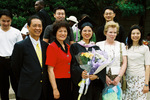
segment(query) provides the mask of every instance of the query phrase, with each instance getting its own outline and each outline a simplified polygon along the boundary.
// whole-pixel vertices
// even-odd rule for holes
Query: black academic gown
[[[86,49],[86,48],[77,43],[75,43],[71,45],[70,51],[72,56],[71,67],[71,77],[73,85],[72,95],[73,95],[74,100],[77,100],[79,93],[78,94],[79,88],[78,84],[82,79],[81,75],[83,70],[83,69],[80,68],[79,64],[76,59],[75,56],[76,55],[81,52],[86,52],[91,51],[92,51],[92,48],[96,49],[94,50],[99,50],[99,47],[97,46],[93,46],[88,48],[88,51]],[[99,100],[100,96],[100,92],[101,94],[103,87],[104,89],[104,85],[106,82],[106,68],[104,69],[100,72],[97,74],[96,75],[100,78],[92,81],[91,82],[89,86],[88,91],[86,95],[82,95],[81,98],[81,100]]]

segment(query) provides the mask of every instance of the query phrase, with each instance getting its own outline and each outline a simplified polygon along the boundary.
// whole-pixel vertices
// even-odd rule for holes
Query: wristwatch
[[[123,77],[120,75],[117,76],[121,79]]]
[[[145,86],[150,86],[147,84],[145,84]]]

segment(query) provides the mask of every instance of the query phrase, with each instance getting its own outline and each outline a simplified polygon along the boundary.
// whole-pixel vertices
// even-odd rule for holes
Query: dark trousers
[[[16,80],[13,73],[11,69],[11,63],[10,58],[8,59],[2,58],[4,57],[0,57],[0,92],[1,100],[9,100],[9,87],[10,89],[9,76],[10,78],[11,84],[13,89],[15,93],[16,95],[17,93],[17,86],[18,86],[16,82]],[[18,100],[18,99],[19,98],[15,99]]]
[[[44,93],[42,89],[41,95],[40,98],[38,100],[49,100],[49,99],[47,99],[44,97]],[[32,99],[23,99],[23,98],[19,98],[19,100],[32,100]],[[50,99],[50,100],[52,100]]]

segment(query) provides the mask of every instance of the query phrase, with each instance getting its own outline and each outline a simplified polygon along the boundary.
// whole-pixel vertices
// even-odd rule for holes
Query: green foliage
[[[76,3],[81,0],[77,0],[77,2],[71,0],[51,0],[50,3],[49,7],[50,5],[52,9],[53,9],[57,7],[58,6],[64,6],[66,9],[66,17],[69,17],[70,15],[74,15],[78,17],[80,10],[78,7],[80,5],[76,5],[78,4]],[[52,10],[52,11],[53,11],[54,10]]]
[[[150,11],[150,0],[147,0],[146,3],[146,9],[149,9]]]
[[[10,10],[13,14],[14,18],[13,16],[12,26],[13,26],[19,29],[20,31],[21,29],[24,25],[25,24],[27,19],[28,19],[28,17],[34,14],[35,14],[34,5],[34,4],[36,0],[0,0],[0,9],[6,9]]]
[[[25,18],[21,16],[17,17],[18,16],[14,16],[12,22],[12,26],[18,29],[21,29],[26,22],[26,18]]]
[[[103,8],[107,6],[112,6],[115,8],[116,8],[121,11],[123,16],[128,16],[138,14],[143,14],[145,10],[145,5],[144,7],[143,2],[143,0],[45,0],[46,7],[45,8],[51,17],[52,21],[54,21],[55,20],[53,16],[53,9],[58,6],[64,6],[66,9],[66,17],[68,17],[71,15],[73,15],[77,17],[79,21],[81,15],[86,13],[86,14],[90,15],[91,18],[97,21],[98,19],[101,23],[102,22],[103,16]],[[37,0],[0,0],[0,9],[6,9],[6,8],[12,12],[14,16],[12,24],[14,26],[17,28],[21,29],[24,25],[29,16],[30,16],[36,13],[34,7],[35,1]],[[150,9],[150,4],[146,7],[148,9]],[[149,0],[146,1],[149,2]],[[148,4],[147,2],[146,4]],[[17,21],[18,20],[20,21]]]
[[[132,1],[118,0],[120,1],[116,4],[122,13],[123,16],[127,16],[140,14],[144,14],[145,10],[144,5],[140,4],[143,2],[140,3],[141,0],[134,0],[134,2]]]

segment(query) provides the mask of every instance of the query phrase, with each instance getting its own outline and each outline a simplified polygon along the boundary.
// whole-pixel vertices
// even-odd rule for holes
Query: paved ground
[[[15,97],[14,93],[11,87],[9,91],[10,95],[9,96],[10,100],[16,100]],[[150,100],[150,93],[149,91],[147,100]],[[1,100],[1,99],[0,98],[0,100]]]
[[[9,94],[10,100],[16,100],[15,97],[14,93],[11,87],[10,90],[10,96]],[[150,93],[149,91],[147,100],[150,100]]]

